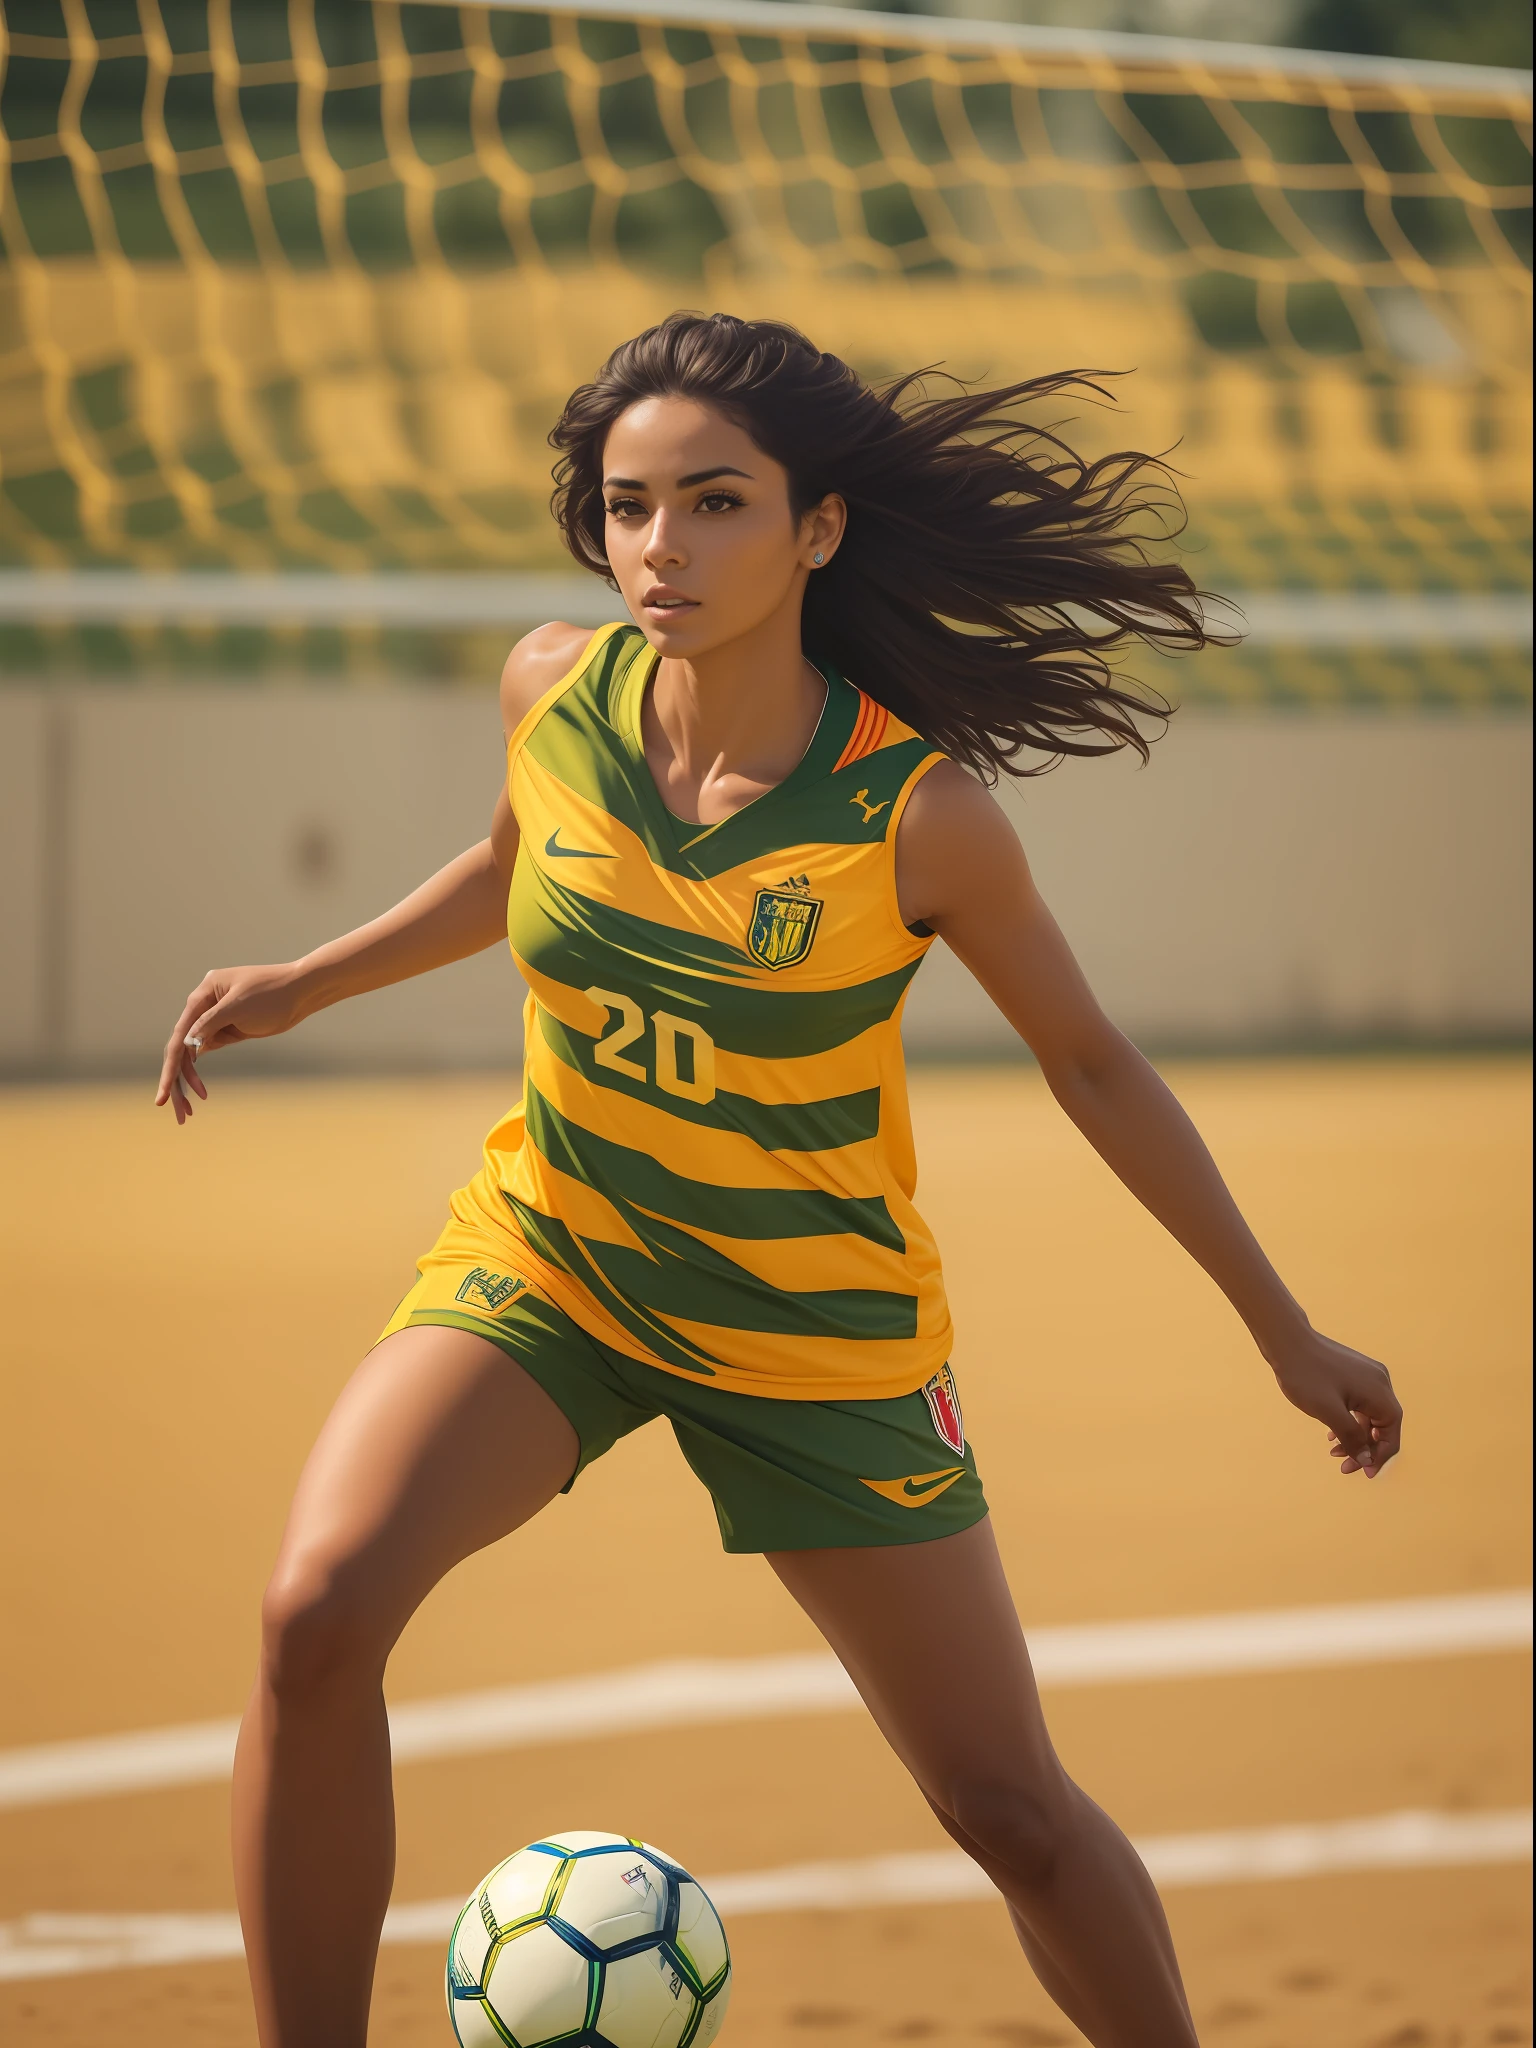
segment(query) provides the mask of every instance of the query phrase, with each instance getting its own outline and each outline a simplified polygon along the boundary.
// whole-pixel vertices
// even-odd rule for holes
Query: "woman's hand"
[[[1299,1336],[1291,1338],[1269,1358],[1281,1390],[1293,1405],[1327,1425],[1333,1452],[1344,1475],[1362,1471],[1374,1479],[1400,1450],[1402,1411],[1386,1367],[1365,1355],[1309,1329]]]
[[[196,1067],[199,1056],[248,1039],[276,1035],[297,1025],[308,1012],[300,999],[298,969],[292,964],[217,969],[209,972],[190,994],[166,1046],[156,1100],[157,1107],[171,1103],[179,1127],[192,1113],[191,1093],[206,1100],[208,1091]]]
[[[192,1112],[192,1094],[206,1100],[207,1091],[196,1069],[201,1055],[250,1039],[278,1035],[331,1004],[416,976],[506,942],[507,888],[519,842],[504,787],[498,799],[492,835],[461,854],[385,914],[287,964],[213,969],[189,996],[166,1048],[156,1102],[172,1104],[179,1126]]]

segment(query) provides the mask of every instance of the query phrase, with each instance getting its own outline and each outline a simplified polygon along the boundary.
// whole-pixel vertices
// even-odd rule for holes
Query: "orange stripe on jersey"
[[[858,713],[853,731],[841,755],[834,766],[833,773],[877,750],[884,736],[889,720],[889,712],[860,689]]]
[[[866,728],[868,712],[872,701],[860,690],[858,707],[852,731],[832,769],[834,774],[859,757],[862,738]]]

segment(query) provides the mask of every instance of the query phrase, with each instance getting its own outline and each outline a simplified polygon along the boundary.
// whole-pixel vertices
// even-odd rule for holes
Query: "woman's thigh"
[[[769,1563],[841,1659],[888,1741],[931,1801],[951,1815],[986,1783],[1046,1797],[1066,1786],[1045,1727],[1029,1657],[988,1518],[957,1534],[910,1545],[783,1552],[770,1555]]]
[[[559,1492],[574,1471],[580,1448],[571,1422],[526,1371],[494,1344],[465,1330],[429,1326],[401,1330],[375,1346],[344,1388],[311,1450],[293,1499],[269,1593],[269,1606],[290,1618],[317,1609],[342,1610],[354,1626],[386,1647],[433,1585],[458,1561],[519,1527]]]

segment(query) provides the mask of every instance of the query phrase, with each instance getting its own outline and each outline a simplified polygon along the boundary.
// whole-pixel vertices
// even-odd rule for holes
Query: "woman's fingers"
[[[206,1102],[209,1091],[197,1068],[197,1060],[215,1034],[207,1029],[207,1019],[215,1012],[209,1011],[198,1022],[198,1029],[185,1037],[177,1064],[171,1091],[171,1099],[176,1110],[178,1125],[193,1114],[192,1094]]]
[[[1310,1330],[1294,1348],[1289,1347],[1275,1365],[1281,1388],[1295,1405],[1324,1424],[1329,1433],[1330,1452],[1346,1475],[1360,1470],[1375,1478],[1400,1451],[1402,1412],[1386,1369],[1377,1360]]]
[[[184,1012],[166,1045],[155,1099],[157,1106],[162,1106],[172,1099],[175,1088],[182,1074],[185,1051],[186,1034],[191,1027],[192,1019]]]
[[[1358,1469],[1371,1470],[1374,1464],[1374,1444],[1368,1423],[1346,1407],[1329,1430],[1337,1448],[1335,1454],[1342,1457],[1341,1470],[1347,1473]]]
[[[220,1049],[242,1035],[229,1026],[229,1005],[221,999],[198,1018],[186,1041],[195,1058]]]
[[[1377,1469],[1400,1452],[1403,1421],[1403,1411],[1390,1384],[1390,1380],[1383,1369],[1383,1379],[1386,1383],[1385,1400],[1369,1413],[1377,1449]]]
[[[1360,1469],[1375,1478],[1401,1449],[1402,1412],[1384,1368],[1375,1368],[1381,1384],[1347,1394],[1345,1415],[1330,1427],[1331,1454],[1341,1460],[1341,1471],[1347,1474]]]
[[[1403,1414],[1386,1369],[1371,1361],[1370,1368],[1349,1391],[1348,1399],[1352,1422],[1365,1436],[1366,1456],[1364,1460],[1350,1447],[1356,1461],[1368,1464],[1374,1477],[1400,1450]]]
[[[173,1078],[168,1096],[178,1127],[192,1115],[192,1106],[185,1089],[180,1070]]]
[[[291,974],[287,966],[222,968],[208,973],[188,998],[165,1049],[155,1102],[172,1107],[179,1125],[192,1112],[194,1097],[207,1101],[208,1091],[197,1068],[202,1056],[249,1039],[288,1030],[296,1020],[291,994]]]
[[[177,1025],[165,1048],[155,1099],[157,1106],[162,1106],[170,1100],[175,1080],[179,1071],[181,1051],[180,1040],[181,1024]]]
[[[186,1092],[189,1085],[206,1098],[206,1090],[195,1072],[195,1057],[208,1043],[210,1035],[206,1021],[215,1013],[220,997],[216,976],[210,975],[204,977],[188,998],[166,1045],[155,1101],[158,1107],[170,1103],[176,1111],[178,1124],[192,1111]]]
[[[178,1125],[193,1115],[192,1095],[207,1102],[209,1091],[197,1068],[197,1060],[215,1034],[208,1030],[207,1021],[215,1012],[209,1011],[198,1022],[198,1031],[187,1036],[183,1045],[175,1077],[173,1099],[177,1109]]]

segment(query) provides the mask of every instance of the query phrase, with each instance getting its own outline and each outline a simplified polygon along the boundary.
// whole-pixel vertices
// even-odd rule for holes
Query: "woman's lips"
[[[698,608],[698,602],[667,586],[657,585],[647,590],[642,599],[642,609],[666,616],[674,616],[681,612]]]

